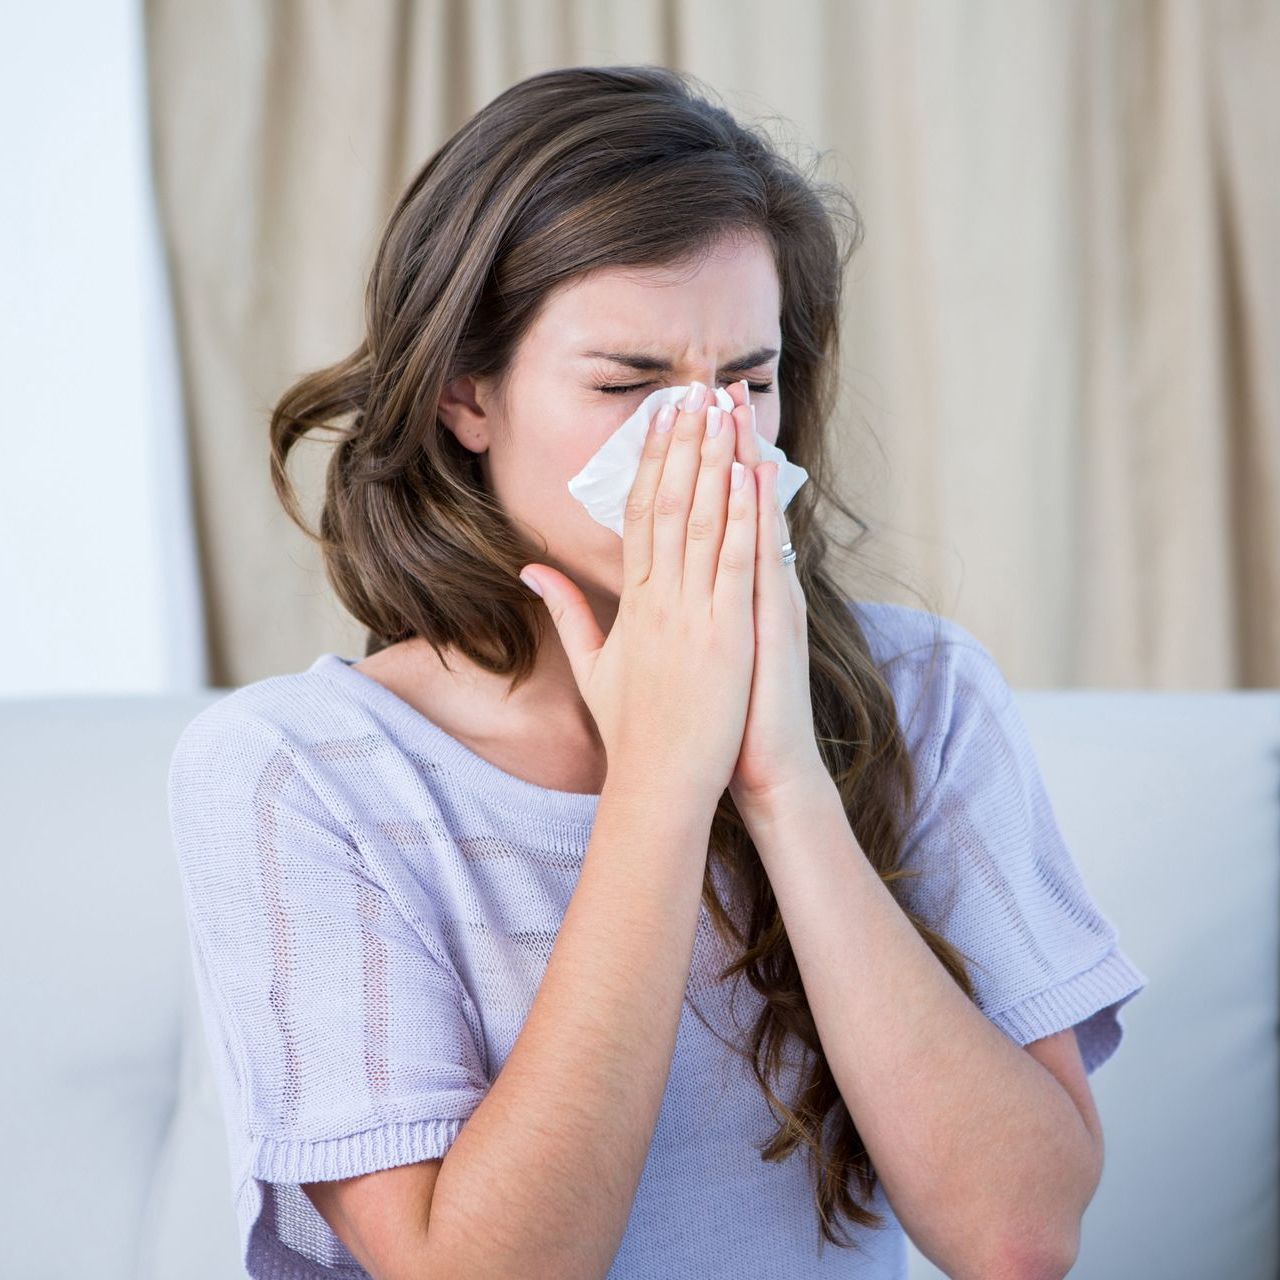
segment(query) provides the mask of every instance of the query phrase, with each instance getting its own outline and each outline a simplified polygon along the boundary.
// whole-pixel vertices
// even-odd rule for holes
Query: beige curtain
[[[734,110],[825,156],[825,172],[850,188],[868,227],[849,279],[841,441],[847,492],[877,530],[879,569],[910,581],[987,643],[1014,684],[1218,688],[1280,685],[1280,4],[1264,0],[1164,3],[886,0],[882,3],[617,0],[148,1],[147,10],[154,162],[173,271],[216,685],[304,667],[319,651],[362,652],[363,633],[332,599],[315,552],[279,511],[267,477],[265,425],[271,402],[297,373],[345,354],[360,335],[363,284],[383,222],[404,182],[465,119],[515,80],[555,65],[654,61],[695,72]],[[327,447],[315,443],[299,473],[314,503]],[[919,603],[868,571],[849,590]]]

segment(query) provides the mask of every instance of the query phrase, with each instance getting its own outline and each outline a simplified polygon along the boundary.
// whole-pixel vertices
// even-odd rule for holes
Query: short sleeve
[[[266,1199],[270,1231],[311,1259],[336,1264],[350,1261],[297,1184],[341,1178],[442,1156],[486,1092],[487,1081],[476,1014],[444,952],[412,927],[362,857],[360,849],[309,781],[303,752],[278,729],[249,715],[225,711],[215,703],[184,729],[169,765],[169,811],[186,907],[197,986],[226,1116],[240,1197],[253,1193],[254,1218]]]
[[[1025,725],[1012,692],[991,655],[967,630],[950,621],[938,659],[922,658],[916,670],[930,672],[915,709],[923,726],[915,732],[921,799],[904,848],[902,866],[918,873],[898,883],[908,905],[964,954],[978,1005],[996,1026],[1021,1045],[1074,1026],[1086,1072],[1092,1073],[1116,1052],[1124,1035],[1119,1010],[1145,987],[1147,979],[1120,948],[1117,930],[1091,897],[1060,830]]]

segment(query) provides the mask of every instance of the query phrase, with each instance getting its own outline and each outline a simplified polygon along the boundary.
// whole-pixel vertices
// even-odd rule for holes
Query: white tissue
[[[623,537],[625,505],[637,472],[652,415],[665,404],[683,399],[689,386],[662,387],[651,393],[591,457],[586,464],[568,483],[569,490],[596,521]],[[806,469],[787,460],[784,452],[756,432],[756,441],[761,461],[778,462],[777,491],[783,510],[808,478]],[[726,411],[732,411],[735,404],[724,388],[715,387],[716,403]]]

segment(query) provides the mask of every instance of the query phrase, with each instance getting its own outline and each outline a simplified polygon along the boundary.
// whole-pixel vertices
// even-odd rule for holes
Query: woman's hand
[[[623,541],[623,581],[616,617],[606,638],[581,589],[561,571],[544,564],[527,565],[521,575],[543,596],[578,686],[605,746],[609,779],[626,774],[674,799],[678,792],[714,809],[727,786],[741,742],[751,684],[754,649],[753,585],[759,504],[752,469],[735,461],[734,425],[717,407],[717,434],[709,432],[707,387],[695,382],[682,404],[661,407],[648,426],[639,466],[627,500]]]
[[[756,442],[755,417],[745,381],[727,388],[735,404],[737,460],[755,471],[757,483],[757,554],[754,583],[755,656],[745,730],[728,790],[744,820],[764,807],[787,787],[827,773],[816,741],[810,693],[806,603],[795,566],[781,564],[782,547],[789,537],[785,516],[777,497],[777,463],[762,461]]]

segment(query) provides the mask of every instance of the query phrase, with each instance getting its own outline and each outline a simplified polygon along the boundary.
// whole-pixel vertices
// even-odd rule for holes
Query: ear
[[[486,411],[486,389],[473,377],[464,375],[447,382],[440,395],[437,412],[439,419],[455,436],[464,447],[477,454],[482,454],[489,448],[492,424],[492,420]]]

